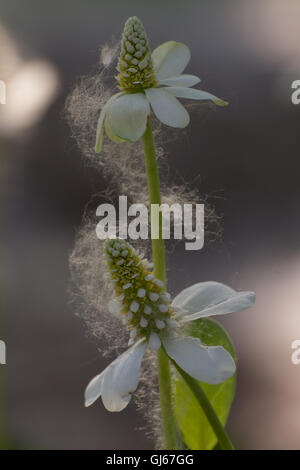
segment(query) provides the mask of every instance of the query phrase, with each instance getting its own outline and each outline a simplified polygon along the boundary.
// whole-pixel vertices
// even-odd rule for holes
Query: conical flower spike
[[[121,313],[131,333],[130,337],[132,342],[137,338],[142,338],[155,340],[156,336],[162,332],[167,326],[171,318],[173,310],[170,305],[170,296],[165,292],[163,283],[154,276],[150,268],[151,265],[130,245],[122,239],[106,240],[105,246],[107,261],[112,283],[114,288],[114,293],[117,310]]]
[[[156,86],[157,82],[156,75],[153,67],[151,55],[146,34],[142,22],[136,17],[130,17],[125,24],[121,44],[121,51],[117,67],[119,73],[117,77],[120,86],[118,87],[123,91],[139,91]]]

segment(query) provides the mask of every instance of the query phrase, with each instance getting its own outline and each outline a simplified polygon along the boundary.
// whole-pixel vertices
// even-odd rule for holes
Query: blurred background
[[[78,77],[94,71],[99,58],[99,46],[113,37],[119,38],[127,16],[138,15],[144,23],[152,48],[169,39],[185,42],[193,52],[187,71],[202,77],[201,87],[229,101],[231,106],[209,114],[206,118],[192,119],[188,132],[169,145],[169,163],[188,181],[199,175],[198,185],[202,193],[213,197],[217,212],[223,215],[224,238],[198,252],[186,252],[180,245],[170,259],[170,289],[173,293],[195,281],[216,280],[237,288],[257,291],[256,308],[232,315],[223,321],[236,346],[239,363],[238,388],[229,423],[232,439],[240,449],[300,449],[300,367],[291,363],[291,341],[300,338],[300,238],[299,201],[300,143],[299,139],[300,107],[291,104],[291,82],[300,78],[300,4],[298,0],[229,0],[149,1],[55,0],[40,2],[36,0],[0,0],[0,79],[7,83],[7,105],[0,105],[0,130],[2,223],[1,228],[2,291],[0,337],[7,345],[7,366],[0,366],[2,424],[11,448],[55,449],[151,449],[153,444],[139,428],[144,422],[132,404],[120,414],[109,414],[100,403],[89,409],[83,408],[83,390],[87,383],[109,361],[98,356],[96,344],[86,337],[83,322],[74,315],[67,291],[70,283],[68,260],[85,207],[93,195],[105,187],[106,182],[98,171],[86,166],[74,142],[62,114],[65,100]]]

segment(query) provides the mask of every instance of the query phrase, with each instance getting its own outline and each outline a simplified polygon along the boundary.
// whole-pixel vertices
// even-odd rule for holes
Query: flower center
[[[119,88],[124,91],[131,92],[135,92],[156,86],[157,82],[156,75],[153,66],[148,40],[142,22],[136,17],[130,17],[125,24],[121,44],[121,50],[117,68],[119,73],[116,78],[119,83]]]
[[[171,320],[172,310],[170,303],[170,295],[164,291],[163,283],[155,277],[151,271],[152,265],[128,243],[121,239],[116,239],[112,240],[106,240],[105,245],[106,258],[114,290],[114,296],[120,307],[120,312],[124,317],[128,327],[132,333],[132,337],[144,337],[148,339],[151,333],[158,334],[167,327]]]

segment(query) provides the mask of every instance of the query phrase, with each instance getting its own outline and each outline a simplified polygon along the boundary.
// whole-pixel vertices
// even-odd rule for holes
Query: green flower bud
[[[153,67],[151,55],[147,37],[142,22],[136,17],[130,17],[125,24],[121,44],[121,50],[117,68],[119,73],[117,77],[120,89],[127,92],[129,91],[136,92],[149,88],[155,87],[157,83],[156,75]]]

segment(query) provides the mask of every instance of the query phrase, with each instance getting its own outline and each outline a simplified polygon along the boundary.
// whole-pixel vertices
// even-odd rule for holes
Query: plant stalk
[[[173,407],[172,390],[171,373],[169,359],[164,350],[161,347],[157,354],[161,412],[162,428],[165,448],[169,450],[173,450],[178,448],[177,437],[177,425]],[[145,157],[145,162],[148,185],[149,199],[152,215],[152,204],[161,204],[160,185],[157,161],[150,117],[148,117],[147,127],[143,137],[143,145]],[[164,283],[166,288],[166,266],[164,241],[162,237],[162,219],[160,212],[158,220],[159,227],[152,227],[152,229],[156,229],[159,235],[157,239],[152,238],[152,252],[154,267],[154,275]],[[151,225],[155,222],[154,218],[151,218]]]

